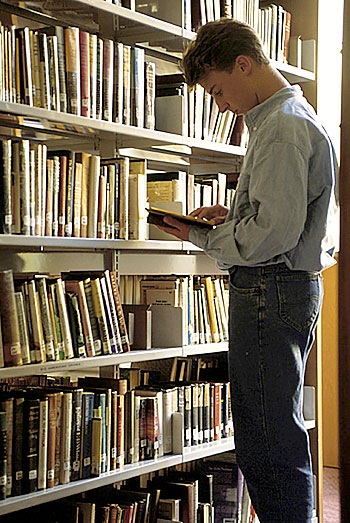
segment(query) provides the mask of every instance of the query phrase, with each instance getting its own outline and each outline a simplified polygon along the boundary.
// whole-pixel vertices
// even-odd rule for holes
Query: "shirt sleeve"
[[[240,184],[237,189],[233,212],[229,214],[229,220],[209,232],[196,227],[191,228],[189,237],[190,241],[202,249],[211,257],[218,261],[219,268],[228,268],[234,265],[243,265],[252,266],[269,262],[292,249],[298,244],[306,222],[308,198],[308,158],[295,144],[276,141],[258,149],[249,173],[249,165],[241,176]]]

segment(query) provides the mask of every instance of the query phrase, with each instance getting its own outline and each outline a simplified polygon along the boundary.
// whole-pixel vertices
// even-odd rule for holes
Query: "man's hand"
[[[228,213],[228,209],[218,204],[208,207],[201,207],[192,211],[190,214],[192,216],[198,217],[198,218],[210,220],[214,225],[218,225],[223,224]]]
[[[171,234],[184,241],[189,241],[189,232],[192,226],[181,222],[173,218],[167,216],[163,218],[164,226],[156,226],[161,230],[167,233]]]

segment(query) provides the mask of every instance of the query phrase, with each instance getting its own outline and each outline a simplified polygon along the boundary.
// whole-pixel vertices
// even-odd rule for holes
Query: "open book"
[[[203,219],[188,215],[184,215],[177,213],[169,211],[156,208],[155,207],[147,209],[149,214],[147,219],[148,223],[158,225],[169,226],[163,222],[163,218],[167,216],[171,217],[181,222],[191,225],[202,227],[209,229],[213,228],[215,226],[211,222]]]

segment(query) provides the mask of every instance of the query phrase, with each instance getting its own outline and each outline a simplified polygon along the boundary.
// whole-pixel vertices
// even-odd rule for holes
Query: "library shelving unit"
[[[28,138],[47,143],[49,149],[68,148],[77,151],[98,152],[102,158],[112,158],[118,155],[133,158],[145,158],[159,168],[166,165],[193,173],[210,172],[236,172],[245,152],[243,148],[157,131],[28,106],[23,104],[0,101],[0,135],[17,138]],[[71,270],[86,271],[112,269],[120,275],[155,274],[172,274],[215,275],[222,274],[202,251],[188,242],[151,240],[147,241],[0,235],[0,269],[12,268],[16,272],[44,272],[55,274]],[[168,56],[172,72],[177,71],[180,54],[194,36],[193,32],[174,24],[101,0],[73,0],[69,2],[10,1],[0,1],[1,16],[16,17],[16,26],[19,20],[22,26],[33,24],[34,28],[46,25],[74,26],[129,45],[139,44],[158,61]],[[120,470],[103,474],[99,477],[76,481],[49,489],[0,501],[0,516],[150,472],[234,449],[233,437],[192,448],[181,453],[126,466]],[[108,356],[58,361],[0,369],[0,378],[27,376],[33,374],[78,372],[99,367],[102,375],[112,375],[114,368],[120,364],[228,351],[227,343],[209,344],[137,351]],[[313,82],[316,74],[285,64],[275,64],[291,83]],[[315,421],[308,421],[307,425],[311,432],[320,431],[320,417]],[[317,365],[313,359],[310,385],[317,385]],[[317,435],[313,445],[314,463],[320,463]],[[318,515],[321,522],[321,487],[318,479]],[[285,2],[294,16],[294,2]]]

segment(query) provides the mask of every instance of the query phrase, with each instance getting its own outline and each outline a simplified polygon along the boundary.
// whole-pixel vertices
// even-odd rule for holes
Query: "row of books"
[[[154,105],[155,63],[145,60],[144,49],[136,48],[108,39],[104,39],[74,27],[45,27],[35,31],[27,27],[21,28],[3,26],[0,22],[0,60],[2,64],[0,78],[0,101],[21,103],[56,111],[60,111],[86,117],[154,129]]]
[[[2,335],[0,337],[0,366],[12,366],[49,361],[55,361],[73,358],[82,358],[128,351],[129,347],[128,338],[119,293],[116,272],[107,270],[99,275],[88,273],[76,275],[68,275],[64,280],[61,276],[51,277],[44,275],[17,275],[14,280],[12,270],[0,271],[0,311]]]
[[[234,523],[260,523],[252,505],[245,480],[236,462],[235,452],[227,452],[215,456],[148,474],[109,486],[89,491],[85,495],[73,497],[30,510],[28,516],[39,523],[108,523],[134,520],[144,523],[168,523],[182,521],[190,523],[217,523],[228,520]],[[13,523],[13,521],[5,519],[4,523]]]
[[[233,436],[229,383],[198,382],[181,385],[169,383],[131,388],[131,379],[79,378],[76,384],[68,378],[57,378],[42,376],[2,379],[0,401],[0,436],[1,498],[20,495],[95,476],[122,468],[126,464],[132,464],[174,453],[182,453],[184,447],[190,447]],[[174,415],[177,422],[175,429]]]
[[[123,304],[166,306],[169,310],[169,319],[165,314],[158,328],[168,331],[169,344],[173,341],[175,336],[182,338],[182,343],[168,346],[174,346],[225,341],[228,339],[228,286],[227,279],[220,277],[203,276],[165,277],[127,276],[122,275],[120,279],[120,291]],[[175,313],[180,309],[179,314]]]
[[[204,88],[199,84],[193,89],[189,91],[184,81],[184,75],[175,73],[156,77],[156,128],[159,130],[220,143],[240,145],[242,134],[242,118],[238,118],[231,110],[220,114],[216,102]]]
[[[19,140],[1,139],[0,146],[1,224],[1,232],[5,234],[15,234],[43,236],[106,238],[113,239],[125,235],[125,208],[123,195],[128,195],[128,191],[124,188],[127,183],[129,167],[128,159],[109,162],[100,161],[100,156],[65,150],[48,153],[46,144],[33,144],[28,140]]]
[[[109,239],[159,239],[160,231],[153,227],[149,233],[146,214],[146,209],[149,204],[157,207],[166,208],[185,214],[198,207],[218,204],[230,206],[235,190],[226,183],[226,174],[208,175],[193,175],[183,171],[167,172],[152,172],[147,169],[147,161],[131,160],[127,157],[101,160],[100,156],[88,153],[65,150],[48,151],[45,144],[32,143],[28,140],[0,139],[0,231],[4,234],[18,234],[36,236],[83,237]],[[167,234],[166,239],[174,238]]]

